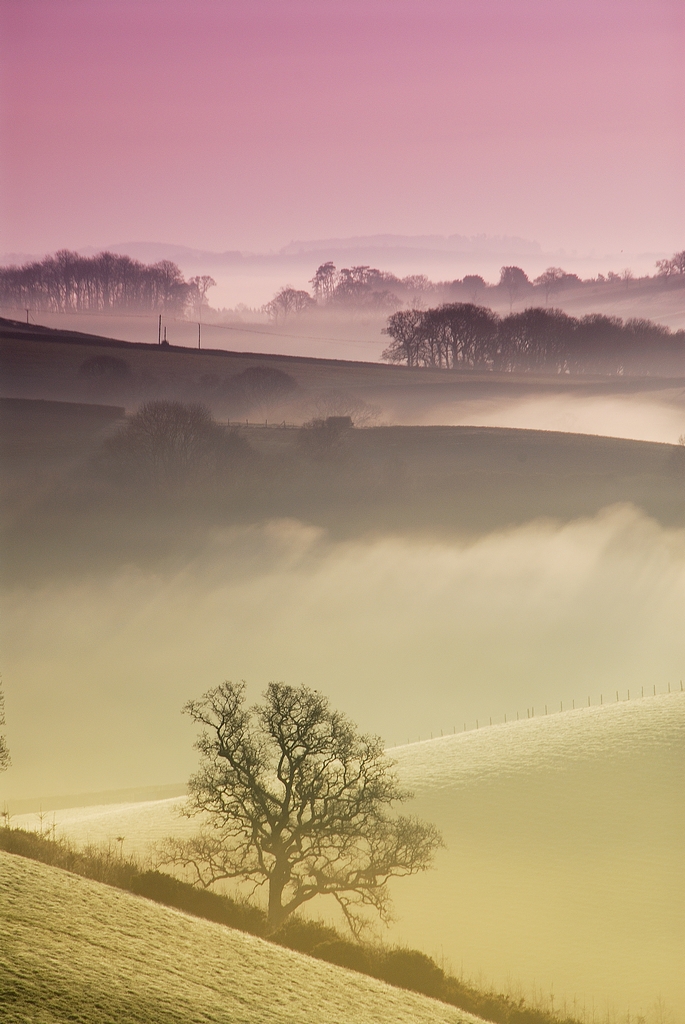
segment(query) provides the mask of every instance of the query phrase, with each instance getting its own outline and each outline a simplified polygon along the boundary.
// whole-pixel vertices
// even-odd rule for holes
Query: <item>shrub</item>
[[[274,367],[264,366],[251,366],[226,381],[226,397],[230,400],[237,410],[244,413],[253,410],[265,416],[270,410],[291,396],[298,386],[295,379],[288,374]]]
[[[314,419],[303,425],[298,434],[298,444],[300,448],[308,457],[318,460],[324,460],[334,457],[339,457],[345,453],[349,445],[350,429],[353,425],[350,417],[335,416],[324,419]]]
[[[313,948],[312,955],[327,962],[365,974],[378,976],[374,957],[367,948],[351,941],[340,938],[333,938],[320,943]]]
[[[237,432],[220,427],[213,419],[210,410],[200,404],[185,404],[175,401],[162,400],[147,402],[126,424],[123,428],[105,442],[103,453],[108,466],[123,475],[149,482],[173,486],[215,476],[248,456],[250,452],[249,443]]]
[[[444,972],[435,964],[433,960],[421,952],[414,950],[400,948],[387,951],[382,963],[379,976],[391,984],[438,998],[442,993],[444,982]]]

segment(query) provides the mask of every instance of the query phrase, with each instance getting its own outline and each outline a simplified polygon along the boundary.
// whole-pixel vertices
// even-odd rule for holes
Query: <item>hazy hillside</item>
[[[482,983],[534,992],[575,1014],[644,1013],[650,1018],[660,996],[677,1024],[681,1023],[685,997],[680,968],[685,956],[685,891],[681,869],[685,830],[685,804],[682,779],[685,766],[685,695],[679,692],[615,702],[615,694],[604,694],[605,705],[545,715],[545,708],[522,709],[524,719],[392,749],[402,780],[416,792],[411,811],[440,825],[447,844],[433,872],[395,884],[396,921],[389,938],[418,948]],[[117,835],[125,835],[124,852],[145,855],[150,843],[171,832],[190,832],[194,823],[178,816],[179,799],[68,810],[54,814],[57,832],[78,841],[115,845]],[[37,814],[13,818],[20,827],[39,827]],[[52,813],[43,820],[45,829],[53,824]]]
[[[156,346],[157,319],[136,318],[67,318],[54,323],[69,330],[53,331],[0,320],[0,363],[5,397],[102,403],[134,409],[147,399],[166,398],[206,402],[219,418],[301,422],[326,412],[324,407],[347,402],[350,412],[359,413],[361,403],[376,414],[376,422],[410,425],[475,425],[559,430],[675,443],[685,429],[685,377],[617,377],[460,372],[379,364],[363,340],[370,329],[378,339],[384,322],[348,321],[335,327],[335,336],[342,340],[333,352],[329,328],[324,338],[309,337],[306,325],[285,328],[266,325],[234,325],[230,328],[203,326],[203,350],[197,349],[197,325],[182,320],[170,328],[170,348]],[[291,376],[296,386],[285,400],[259,402],[247,411],[232,406],[227,388],[230,378],[253,366],[276,369]],[[119,361],[120,375],[84,373],[90,363],[105,356]],[[291,350],[296,339],[306,357],[280,354]],[[80,330],[108,336],[96,337],[73,333]]]
[[[415,811],[441,825],[448,848],[439,855],[437,870],[417,879],[413,886],[395,886],[398,923],[391,933],[435,955],[442,953],[456,966],[502,983],[508,976],[556,995],[555,1005],[595,1012],[602,1020],[609,1010],[647,1013],[661,996],[680,1023],[685,1005],[685,889],[681,856],[685,843],[685,693],[625,700],[616,703],[615,692],[602,694],[605,705],[545,716],[545,708],[521,709],[524,720],[395,749],[402,777],[416,792]]]
[[[472,1016],[454,1008],[272,945],[243,933],[188,916],[128,894],[22,858],[0,853],[0,916],[3,938],[0,948],[0,1015],[7,1024],[53,1024],[72,1019],[84,1024],[193,1024],[238,1024],[293,1024],[373,1024],[426,1024],[477,1021]]]

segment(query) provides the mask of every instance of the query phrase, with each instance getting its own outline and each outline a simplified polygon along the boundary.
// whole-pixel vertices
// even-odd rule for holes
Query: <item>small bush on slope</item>
[[[497,1024],[580,1024],[575,1020],[526,1006],[524,1000],[516,1002],[504,995],[483,992],[444,973],[432,959],[418,951],[364,946],[340,936],[335,930],[320,923],[295,917],[290,919],[270,938],[273,943],[384,981],[392,985],[432,997]],[[266,918],[261,910],[206,890],[199,890],[164,873],[152,870],[142,871],[135,860],[122,858],[116,852],[76,851],[65,841],[19,829],[1,828],[0,833],[0,850],[45,863],[135,894],[184,912],[258,936],[264,935]]]

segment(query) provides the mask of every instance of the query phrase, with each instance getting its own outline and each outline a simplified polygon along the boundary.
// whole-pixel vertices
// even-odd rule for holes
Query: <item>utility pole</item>
[[[202,324],[198,323],[198,350],[202,349],[201,348],[201,325]]]
[[[158,325],[158,345],[161,345],[162,320],[162,315],[160,312],[159,316]]]
[[[29,324],[29,310],[30,309],[26,308],[26,323]]]

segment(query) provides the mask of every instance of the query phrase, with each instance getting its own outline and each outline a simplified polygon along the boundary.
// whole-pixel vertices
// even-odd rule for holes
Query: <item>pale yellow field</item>
[[[440,826],[447,844],[433,872],[395,884],[396,921],[387,938],[408,943],[482,983],[540,995],[542,1000],[591,1020],[629,1011],[657,1021],[659,998],[669,1010],[663,1020],[681,1024],[685,1005],[685,890],[682,852],[685,847],[684,757],[685,694],[673,693],[544,716],[544,708],[535,708],[535,717],[393,749],[401,778],[417,794],[408,809]],[[70,810],[55,813],[56,831],[77,841],[116,844],[116,836],[125,836],[123,850],[145,856],[152,843],[166,834],[192,831],[193,822],[178,816],[179,800]],[[37,815],[13,818],[14,825],[37,827]],[[52,813],[44,818],[44,828],[52,824]]]
[[[0,852],[0,1018],[7,1024],[54,1024],[68,1020],[88,1024],[194,1024],[296,1024],[439,1024],[465,1024],[479,1020],[454,1008],[282,948],[243,933],[188,916],[112,888],[21,858]]]

